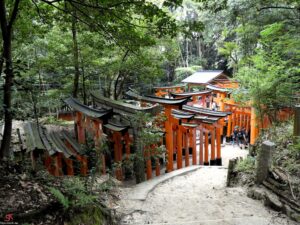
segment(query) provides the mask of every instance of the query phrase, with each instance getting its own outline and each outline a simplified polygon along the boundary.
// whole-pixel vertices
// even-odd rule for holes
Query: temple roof
[[[214,81],[223,80],[228,80],[228,77],[224,74],[222,70],[206,70],[202,71],[199,71],[186,78],[183,80],[182,81],[183,83],[200,84],[208,84]]]

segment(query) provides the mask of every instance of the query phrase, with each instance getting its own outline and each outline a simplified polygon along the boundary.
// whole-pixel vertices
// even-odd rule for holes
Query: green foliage
[[[236,167],[236,170],[240,172],[249,173],[253,173],[255,168],[255,158],[251,157],[252,156],[248,156],[248,157],[242,160],[238,161],[238,163]]]
[[[103,224],[104,217],[102,211],[100,207],[87,207],[89,208],[85,208],[82,212],[77,213],[73,216],[72,217],[70,223],[67,224],[74,225],[82,225],[82,224],[86,225]]]
[[[63,205],[66,210],[71,207],[84,207],[91,204],[95,203],[97,199],[97,196],[95,196],[89,193],[83,180],[78,177],[70,177],[70,178],[63,180],[63,192],[58,189],[52,187],[48,187],[50,191],[58,201]]]
[[[70,206],[70,202],[68,198],[69,197],[67,197],[59,190],[55,188],[51,187],[49,187],[50,192],[51,192],[58,201],[62,204],[65,209],[68,209]]]
[[[193,65],[195,66],[185,67],[180,67],[176,68],[175,73],[175,77],[174,82],[176,83],[180,83],[182,80],[196,72],[202,68],[201,66],[197,66]]]

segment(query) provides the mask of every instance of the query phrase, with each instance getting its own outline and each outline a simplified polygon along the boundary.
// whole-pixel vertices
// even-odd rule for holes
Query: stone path
[[[222,153],[225,166],[221,167],[207,167],[195,166],[175,171],[135,186],[130,188],[124,188],[122,191],[121,201],[118,211],[124,215],[121,224],[141,225],[146,224],[158,225],[162,224],[167,225],[248,225],[278,225],[297,224],[291,221],[284,216],[264,207],[262,203],[247,197],[245,189],[240,187],[234,188],[226,188],[225,186],[227,171],[226,165],[230,157],[243,156],[248,152],[243,151],[236,147],[226,146]]]

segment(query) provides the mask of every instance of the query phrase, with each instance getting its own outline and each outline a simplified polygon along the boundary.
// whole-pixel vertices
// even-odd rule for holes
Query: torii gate
[[[116,164],[122,162],[124,147],[123,149],[122,141],[126,142],[125,143],[125,150],[126,158],[129,159],[130,151],[130,146],[131,142],[128,131],[129,126],[116,124],[111,122],[108,123],[104,125],[104,127],[112,132],[111,138],[114,144],[114,160]],[[118,180],[123,180],[122,168],[118,167],[117,167],[115,171],[115,175]]]
[[[219,112],[186,105],[183,106],[183,110],[193,113],[197,114],[197,116],[194,116],[193,122],[198,123],[200,128],[200,151],[199,163],[206,165],[222,165],[221,150],[221,133],[223,126],[221,120],[230,114],[226,112]],[[208,162],[208,135],[209,131],[211,134],[211,158]],[[203,160],[203,144],[201,141],[204,141],[202,136],[205,132],[204,143],[205,148],[204,157],[204,163]],[[215,147],[217,150],[215,155]],[[217,145],[215,146],[215,140]]]
[[[151,96],[137,96],[134,92],[130,91],[126,93],[127,95],[138,99],[142,101],[153,103],[157,103],[163,106],[164,108],[163,110],[165,115],[167,118],[165,122],[166,143],[167,155],[168,159],[167,168],[167,172],[171,172],[174,168],[173,163],[174,145],[173,124],[177,122],[173,120],[175,119],[171,116],[172,109],[181,109],[184,104],[188,101],[189,97],[178,99],[168,99],[159,97]]]
[[[205,90],[203,91],[190,92],[176,93],[171,93],[171,95],[175,98],[192,97],[192,100],[193,104],[197,104],[197,97],[201,96],[201,101],[204,108],[205,106],[205,100],[207,96],[211,95],[212,90]]]
[[[112,110],[100,110],[92,108],[89,107],[81,103],[76,99],[72,97],[67,98],[63,101],[69,106],[74,109],[75,113],[75,117],[74,119],[75,123],[77,126],[77,130],[78,140],[79,144],[84,144],[86,143],[85,132],[87,131],[93,134],[94,136],[95,147],[100,147],[101,139],[103,133],[103,129],[102,128],[104,123],[106,123],[108,119],[111,115],[112,114]],[[104,154],[102,154],[102,173],[104,174],[106,173],[105,158]]]
[[[185,85],[176,85],[174,86],[157,87],[154,87],[155,91],[155,96],[160,97],[165,97],[165,96],[170,94],[171,93],[183,93],[184,91]]]

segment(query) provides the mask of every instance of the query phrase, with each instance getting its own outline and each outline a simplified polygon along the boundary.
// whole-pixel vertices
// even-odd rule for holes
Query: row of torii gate
[[[142,106],[147,102],[154,104],[150,107],[141,107],[108,99],[95,93],[91,94],[94,104],[102,109],[91,108],[82,104],[77,100],[73,98],[69,98],[64,102],[74,110],[71,119],[74,119],[77,126],[78,142],[83,145],[86,141],[85,132],[92,134],[96,148],[101,146],[102,137],[105,133],[113,144],[114,162],[117,164],[122,162],[123,158],[129,159],[133,137],[129,132],[130,126],[119,122],[115,123],[111,121],[112,115],[123,113],[130,114],[134,114],[138,111],[152,113],[153,115],[158,114],[160,110],[158,106],[162,106],[162,111],[166,117],[164,124],[164,130],[165,134],[164,143],[166,147],[166,171],[169,172],[191,165],[222,165],[221,144],[224,136],[230,137],[235,126],[244,127],[251,134],[250,139],[250,144],[254,144],[259,129],[254,110],[249,107],[240,107],[231,100],[226,100],[227,93],[227,89],[210,85],[207,90],[195,92],[184,92],[180,86],[168,87],[163,88],[173,89],[172,98],[166,98],[160,95],[167,93],[158,88],[156,90],[156,96],[141,96],[132,91],[127,91],[127,95],[140,101]],[[206,96],[211,96],[213,92],[215,96],[214,101],[216,101],[220,107],[220,111],[214,111],[210,109],[202,107],[196,107],[199,96],[203,104]],[[146,166],[145,169],[147,179],[151,179],[153,175],[151,156],[151,151],[145,155]],[[124,179],[122,168],[118,166],[115,170],[115,177],[120,180]],[[155,175],[159,176],[162,168],[158,159],[155,159]],[[106,156],[102,153],[101,158],[102,173],[106,173]],[[291,114],[288,112],[281,115],[284,119]]]

